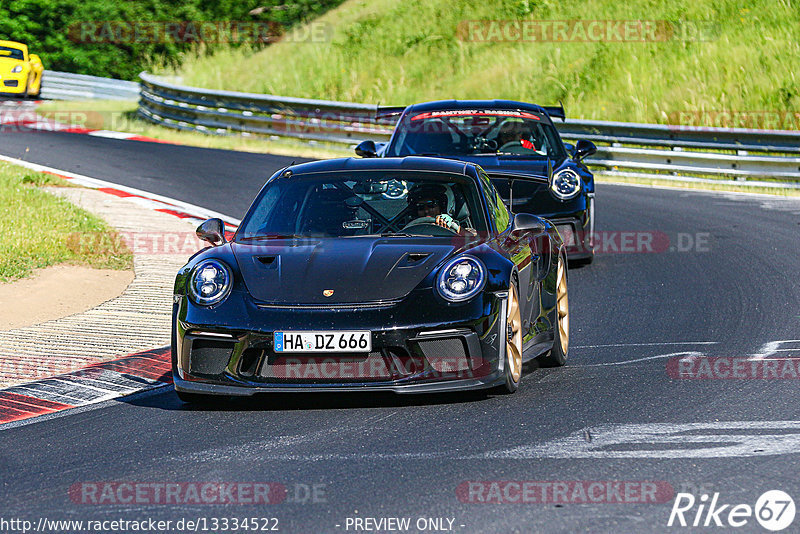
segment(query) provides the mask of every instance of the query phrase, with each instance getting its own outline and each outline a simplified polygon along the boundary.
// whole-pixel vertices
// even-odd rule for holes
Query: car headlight
[[[451,260],[439,271],[436,287],[441,296],[450,301],[455,302],[463,301],[471,298],[479,292],[485,284],[486,279],[485,268],[482,262],[476,258],[468,255],[462,255]]]
[[[18,73],[22,71],[22,66],[20,65],[16,65],[16,66],[12,68],[11,73]]]
[[[561,200],[568,200],[578,195],[581,189],[581,178],[576,172],[570,169],[564,169],[554,174],[550,186],[551,191],[555,197]]]
[[[192,299],[198,304],[207,306],[215,304],[223,300],[230,292],[232,284],[232,274],[229,267],[224,263],[218,260],[210,259],[201,262],[194,268],[189,280],[189,292]]]

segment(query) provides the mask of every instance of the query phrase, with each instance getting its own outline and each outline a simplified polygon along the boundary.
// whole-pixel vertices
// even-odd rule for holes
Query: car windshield
[[[24,60],[24,55],[23,51],[19,49],[2,46],[0,46],[0,57],[8,57],[14,59],[20,60]]]
[[[448,110],[416,113],[412,111],[405,115],[387,152],[387,156],[430,155],[445,156],[469,156],[492,155],[520,156],[530,158],[548,158],[558,160],[566,156],[564,148],[553,126],[547,122],[542,114],[519,110]]]
[[[449,174],[369,171],[356,173],[348,172],[309,173],[300,175],[280,176],[272,180],[264,187],[246,216],[236,236],[237,241],[260,239],[306,237],[352,237],[372,235],[445,237],[458,234],[473,235],[487,231],[486,219],[477,185],[468,177]]]

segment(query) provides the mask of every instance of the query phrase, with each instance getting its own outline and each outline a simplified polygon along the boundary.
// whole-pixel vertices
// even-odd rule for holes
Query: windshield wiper
[[[387,232],[379,234],[382,237],[414,237],[414,235],[408,233],[402,232]]]
[[[240,241],[260,240],[281,239],[300,239],[304,237],[304,236],[293,234],[265,234],[261,235],[249,236],[240,238]]]

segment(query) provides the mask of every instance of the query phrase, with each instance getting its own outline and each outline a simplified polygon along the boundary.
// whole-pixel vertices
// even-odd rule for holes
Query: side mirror
[[[355,147],[355,151],[356,155],[366,158],[373,158],[377,157],[377,149],[374,141],[370,140],[363,141]]]
[[[572,159],[577,162],[587,157],[593,155],[597,151],[597,147],[591,141],[585,140],[579,140],[576,145]]]
[[[197,227],[196,234],[199,239],[207,242],[214,246],[220,245],[226,242],[224,230],[224,222],[218,218],[210,218]]]
[[[518,235],[525,232],[530,232],[536,234],[540,234],[546,231],[546,223],[542,218],[528,213],[520,213],[515,215],[511,230],[511,234]]]

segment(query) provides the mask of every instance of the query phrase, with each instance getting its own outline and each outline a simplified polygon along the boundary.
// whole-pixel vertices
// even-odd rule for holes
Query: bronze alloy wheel
[[[557,274],[557,318],[559,334],[559,339],[562,353],[565,357],[568,353],[569,333],[569,311],[568,298],[567,277],[563,259],[559,260]]]
[[[509,292],[509,297],[507,309],[507,322],[506,363],[508,367],[510,379],[515,384],[519,384],[522,367],[522,342],[521,313],[516,286],[512,282]]]
[[[555,283],[555,314],[553,328],[553,345],[551,349],[548,353],[538,357],[539,364],[543,367],[557,367],[565,365],[567,359],[569,342],[569,318],[567,270],[567,262],[565,257],[560,255],[558,261]]]

